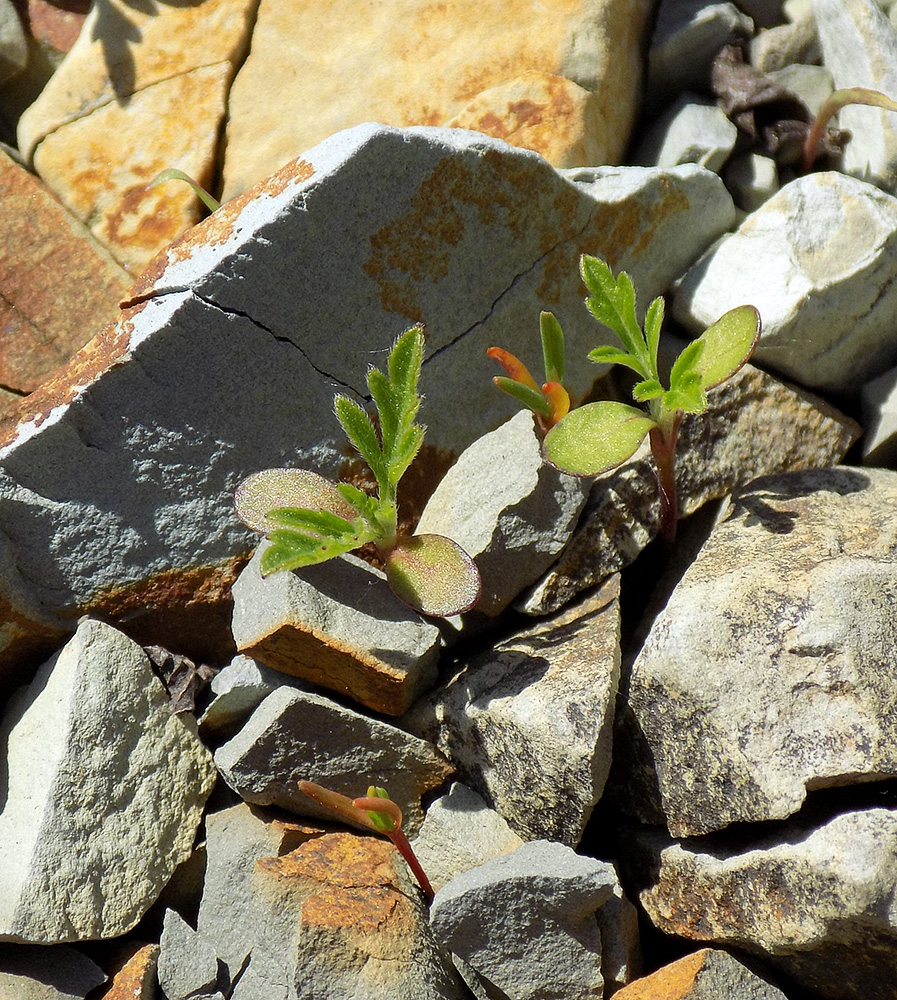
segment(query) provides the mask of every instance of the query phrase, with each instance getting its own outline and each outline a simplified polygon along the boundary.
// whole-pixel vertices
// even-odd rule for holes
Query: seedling
[[[366,796],[352,799],[309,781],[299,781],[299,789],[305,794],[321,805],[334,811],[350,821],[388,837],[408,864],[428,900],[432,900],[434,893],[430,883],[413,851],[406,835],[402,829],[402,813],[400,807],[390,799],[386,790],[380,787],[369,786]]]
[[[706,391],[733,376],[751,356],[760,334],[760,317],[753,305],[732,309],[683,350],[673,365],[667,389],[661,383],[657,357],[664,310],[664,300],[657,296],[648,307],[643,329],[636,318],[636,293],[629,275],[622,271],[616,279],[606,262],[584,254],[581,260],[581,274],[590,294],[585,303],[597,320],[616,332],[624,347],[600,346],[587,356],[596,363],[623,364],[641,377],[632,390],[634,401],[644,405],[644,409],[613,401],[592,402],[553,419],[550,413],[543,445],[544,458],[560,471],[579,476],[596,476],[617,466],[630,457],[648,435],[656,466],[660,499],[660,534],[669,545],[675,538],[678,509],[674,462],[677,436],[683,413],[700,413],[707,408]],[[511,394],[538,412],[536,393],[525,394],[516,388]]]
[[[801,166],[802,172],[807,173],[813,166],[824,128],[833,115],[850,104],[858,104],[876,107],[897,112],[897,103],[878,91],[859,87],[838,90],[831,94],[820,108],[804,143]]]
[[[336,483],[312,471],[297,469],[268,469],[250,476],[236,489],[236,512],[245,524],[269,537],[271,544],[261,558],[261,575],[317,564],[373,541],[384,560],[387,580],[395,594],[414,609],[428,615],[447,617],[472,609],[482,589],[479,572],[471,557],[451,539],[437,534],[401,535],[397,533],[397,484],[421,448],[426,428],[414,422],[421,400],[417,388],[423,357],[424,333],[418,325],[398,338],[388,358],[388,375],[373,367],[368,373],[367,384],[379,414],[379,435],[368,413],[355,401],[339,394],[335,398],[335,413],[350,441],[370,467],[378,483],[378,494],[374,497],[347,483]]]
[[[177,180],[187,183],[193,190],[210,212],[214,212],[220,207],[220,203],[197,182],[184,172],[176,168],[168,168],[160,172],[149,184],[148,187],[154,187],[170,180]]]

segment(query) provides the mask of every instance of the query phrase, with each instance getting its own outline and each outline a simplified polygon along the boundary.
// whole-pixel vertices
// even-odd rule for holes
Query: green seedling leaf
[[[551,405],[543,392],[538,389],[533,389],[526,385],[513,379],[502,376],[494,376],[493,381],[498,387],[530,409],[547,417],[551,415]]]
[[[704,348],[693,368],[700,376],[702,390],[710,389],[731,377],[749,360],[760,337],[761,327],[760,315],[753,305],[742,305],[727,312],[695,342],[703,342]]]
[[[639,409],[617,402],[604,401],[589,404],[573,410],[549,431],[543,443],[543,452],[547,461],[556,468],[571,475],[595,476],[619,465],[634,453],[656,422]]]
[[[659,342],[664,314],[665,303],[663,297],[656,297],[651,303],[646,314],[644,326],[644,332],[649,358],[656,360],[658,354]]]
[[[344,396],[337,396],[333,402],[336,415],[349,440],[369,466],[381,487],[387,476],[387,472],[378,436],[370,417],[356,401]]]
[[[269,512],[268,517],[277,529],[297,530],[309,534],[331,539],[340,539],[349,535],[357,535],[361,526],[327,511],[296,508],[275,508]]]
[[[627,272],[621,272],[615,280],[609,266],[603,260],[584,254],[581,259],[581,273],[585,284],[592,294],[586,299],[587,306],[596,319],[617,333],[626,350],[645,369],[639,373],[648,378],[649,363],[646,353],[646,344],[636,316],[636,296],[632,282]]]
[[[552,312],[542,311],[540,315],[540,330],[543,354],[545,377],[546,382],[563,383],[565,367],[564,337],[561,325]]]
[[[300,568],[304,566],[317,564],[358,547],[359,541],[352,540],[343,543],[284,529],[277,529],[268,534],[271,544],[264,552],[261,559],[260,571],[263,578],[273,573]]]
[[[589,352],[588,358],[595,363],[612,364],[621,364],[631,369],[643,378],[648,378],[648,373],[637,359],[631,355],[612,346],[601,346]]]
[[[380,511],[380,505],[378,500],[350,484],[340,482],[335,485],[342,497],[366,520],[375,521]]]
[[[368,809],[368,814],[375,828],[379,831],[388,833],[394,830],[401,821],[397,824],[396,820],[392,814],[375,810]],[[377,786],[369,786],[367,791],[366,800],[381,799],[389,800],[389,795],[385,789]],[[359,806],[365,799],[357,799],[353,801],[353,805]]]
[[[706,342],[701,339],[697,339],[686,346],[676,359],[670,373],[670,389],[678,388],[682,381],[695,373],[695,368],[705,349]]]
[[[235,508],[238,516],[248,527],[265,534],[277,526],[269,520],[269,512],[276,508],[302,508],[329,512],[348,521],[354,520],[359,512],[344,496],[336,484],[322,476],[307,470],[279,468],[263,470],[248,477],[238,488],[235,495]]]
[[[441,617],[449,617],[470,610],[478,600],[481,590],[481,578],[475,563],[467,553],[451,539],[436,534],[421,534],[398,539],[395,546],[386,558],[386,574],[388,583],[395,594],[409,606],[423,614]]]
[[[196,194],[207,208],[213,213],[220,207],[220,203],[187,174],[176,168],[168,168],[160,172],[148,185],[153,187],[171,180],[178,180],[186,183],[191,186]]]
[[[634,385],[632,391],[633,398],[638,402],[642,403],[663,396],[665,391],[661,383],[655,379],[648,379]]]

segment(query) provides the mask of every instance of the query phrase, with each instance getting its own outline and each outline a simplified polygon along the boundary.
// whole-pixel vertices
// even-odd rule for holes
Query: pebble
[[[716,105],[691,93],[684,93],[647,130],[634,155],[635,161],[640,164],[667,167],[688,163],[696,163],[717,173],[734,149],[737,137],[737,128]]]

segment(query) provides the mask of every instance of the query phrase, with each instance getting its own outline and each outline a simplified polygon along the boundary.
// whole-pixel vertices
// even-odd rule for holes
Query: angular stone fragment
[[[158,982],[167,1000],[184,1000],[189,996],[201,993],[212,993],[218,984],[219,974],[218,958],[212,943],[193,930],[176,911],[168,909],[165,914],[161,939],[158,966]]]
[[[430,909],[430,922],[437,939],[504,995],[522,1000],[562,1000],[567,997],[603,997],[603,980],[600,969],[601,943],[594,913],[611,895],[616,876],[611,865],[576,855],[570,848],[546,841],[534,841],[456,877],[438,891]]]
[[[156,1000],[156,972],[159,949],[157,944],[143,944],[127,947],[126,958],[116,961],[114,969],[108,969],[111,982],[96,1000]]]
[[[673,835],[699,835],[733,823],[780,819],[797,812],[809,790],[897,776],[897,736],[891,723],[897,710],[897,694],[890,680],[897,625],[891,610],[897,597],[897,562],[892,511],[897,498],[897,473],[884,470],[837,468],[763,477],[736,491],[707,542],[676,588],[633,664],[615,759],[622,769],[621,796],[645,821],[666,823]]]
[[[893,848],[897,819],[894,809],[877,808],[844,812],[814,828],[805,821],[791,820],[775,833],[734,846],[702,840],[675,842],[656,831],[632,831],[633,869],[654,872],[639,898],[653,923],[666,933],[693,940],[723,944],[755,954],[805,989],[832,1000],[894,1000],[897,974],[897,927],[892,906],[897,877]]]
[[[223,193],[226,200],[258,182],[286,162],[337,131],[372,120],[395,126],[458,124],[548,154],[558,167],[616,162],[624,152],[638,102],[642,39],[650,6],[645,0],[549,0],[538,13],[538,31],[533,30],[533,11],[527,3],[484,0],[473,9],[463,0],[450,0],[436,8],[421,0],[407,0],[398,19],[389,7],[370,7],[361,24],[356,6],[346,0],[262,1],[254,29],[251,51],[234,82],[230,97]]]
[[[271,820],[262,811],[240,806],[208,817],[209,871],[198,920],[198,933],[214,944],[228,971],[227,995],[234,1000],[342,1000],[350,995],[380,1000],[462,1000],[465,996],[461,983],[431,936],[420,891],[395,849],[386,840],[344,832],[311,838]]]
[[[107,979],[97,965],[76,949],[61,945],[52,947],[18,944],[1,944],[0,949],[0,994],[4,1000],[83,1000],[88,993]]]
[[[651,124],[639,144],[635,154],[635,161],[641,164],[668,167],[684,163],[697,163],[717,173],[734,148],[737,137],[737,129],[719,107],[688,92],[681,95],[661,117]]]
[[[557,615],[509,637],[463,666],[457,675],[414,708],[402,723],[435,743],[453,761],[465,783],[477,791],[524,839],[549,838],[575,847],[603,789],[610,765],[612,719],[620,668],[618,578],[614,578],[599,592]]]
[[[796,64],[811,64],[821,60],[819,37],[812,6],[809,1],[798,5],[797,16],[790,16],[788,24],[780,24],[761,32],[751,40],[748,51],[750,64],[766,75]]]
[[[419,800],[423,794],[439,786],[453,770],[430,744],[382,722],[363,716],[320,696],[283,688],[273,691],[256,710],[238,735],[217,750],[214,759],[223,778],[244,800],[263,805],[276,805],[304,815],[336,819],[335,814],[322,808],[298,790],[299,780],[310,780],[353,798],[366,794],[368,785],[384,786],[403,811],[405,831],[413,836],[424,817]]]
[[[527,586],[551,565],[570,537],[588,494],[589,480],[562,474],[542,460],[540,437],[535,430],[533,414],[524,409],[501,427],[472,443],[440,482],[420,517],[416,532],[442,534],[456,541],[476,562],[482,578],[482,592],[475,610],[488,615],[497,615]]]
[[[892,368],[864,385],[861,394],[862,414],[863,424],[866,430],[862,443],[864,465],[893,467],[897,458],[897,368]]]
[[[657,972],[631,983],[614,995],[619,1000],[655,1000],[661,996],[666,1000],[737,1000],[787,1000],[784,993],[752,972],[728,953],[717,949],[702,949],[661,968]]]
[[[434,624],[404,605],[386,584],[384,574],[351,555],[293,572],[280,572],[262,578],[259,568],[262,546],[234,585],[233,635],[238,649],[271,667],[345,695],[378,712],[398,716],[407,710],[418,695],[435,683],[442,634]]]
[[[725,496],[739,483],[763,474],[829,465],[841,459],[860,432],[858,425],[818,398],[780,382],[748,364],[731,379],[707,393],[710,405],[703,415],[684,417],[677,444],[676,471],[681,516],[689,515],[709,501]],[[520,602],[521,609],[534,615],[555,610],[579,592],[633,561],[657,531],[659,518],[655,467],[646,443],[622,466],[596,478],[579,525],[555,566]]]
[[[875,0],[813,0],[813,9],[825,66],[832,72],[835,88],[862,87],[883,93],[893,101],[897,92],[897,29]],[[866,106],[851,105],[838,112],[839,127],[850,130],[852,136],[844,151],[843,170],[892,192],[897,191],[897,125],[892,111]]]
[[[121,0],[112,0],[91,12],[74,46],[37,101],[21,117],[18,130],[19,147],[45,181],[120,261],[138,273],[153,255],[199,219],[201,203],[186,184],[170,184],[150,189],[147,184],[164,168],[177,167],[207,187],[211,179],[230,80],[248,42],[247,29],[256,4],[247,0],[204,0],[198,4],[140,8]]]
[[[843,395],[855,395],[865,381],[897,361],[897,346],[892,335],[897,316],[897,200],[870,184],[839,173],[825,172],[801,177],[788,184],[741,224],[737,231],[714,245],[685,275],[675,288],[673,315],[692,332],[699,332],[730,308],[749,301],[759,309],[764,327],[754,358],[806,386]]]
[[[737,206],[746,212],[753,212],[760,208],[779,188],[777,165],[773,158],[754,153],[743,153],[731,158],[723,171],[723,177]]]
[[[65,634],[79,615],[90,610],[127,623],[130,635],[222,663],[234,655],[228,627],[231,585],[256,540],[233,516],[233,490],[251,472],[288,463],[339,476],[345,463],[345,441],[332,412],[334,386],[363,400],[366,369],[411,322],[424,321],[429,337],[421,384],[428,435],[407,504],[419,511],[444,469],[468,444],[515,412],[511,401],[488,385],[487,347],[500,343],[537,369],[539,309],[554,309],[564,325],[570,355],[581,357],[605,336],[583,307],[577,260],[581,252],[602,253],[614,267],[630,269],[646,305],[734,220],[734,207],[719,178],[695,165],[659,170],[602,168],[560,176],[542,158],[493,139],[456,130],[395,129],[368,124],[333,137],[250,193],[226,206],[164,254],[135,290],[134,303],[58,376],[22,405],[21,424],[0,439],[0,670],[7,673],[45,636]],[[601,370],[580,364],[571,369],[573,393],[581,399]]]
[[[25,69],[28,57],[28,48],[24,32],[15,5],[9,0],[4,0],[0,5],[0,86],[5,84]]]
[[[115,312],[128,287],[127,275],[91,236],[88,230],[68,214],[40,181],[0,150],[0,385],[12,391],[5,408],[20,394],[33,391],[88,341]],[[11,420],[0,409],[0,419]]]
[[[523,842],[498,813],[488,807],[482,797],[457,781],[451,787],[448,793],[430,804],[419,833],[412,843],[413,849],[431,884],[436,891],[456,876],[493,858],[516,850]]]
[[[216,778],[211,757],[181,719],[169,713],[164,690],[142,649],[106,624],[86,620],[66,647],[40,670],[31,686],[18,692],[8,704],[0,738],[8,747],[8,792],[0,819],[0,853],[10,861],[0,869],[0,940],[48,943],[120,936],[136,923],[151,904],[176,868],[189,854],[204,802]]]

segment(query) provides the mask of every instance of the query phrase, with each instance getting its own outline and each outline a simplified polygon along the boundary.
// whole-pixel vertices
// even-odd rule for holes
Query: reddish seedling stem
[[[678,502],[675,472],[675,449],[682,413],[678,411],[670,428],[666,432],[659,426],[652,428],[649,433],[650,444],[655,463],[659,490],[660,522],[660,535],[666,547],[672,547],[676,538],[678,515]]]

